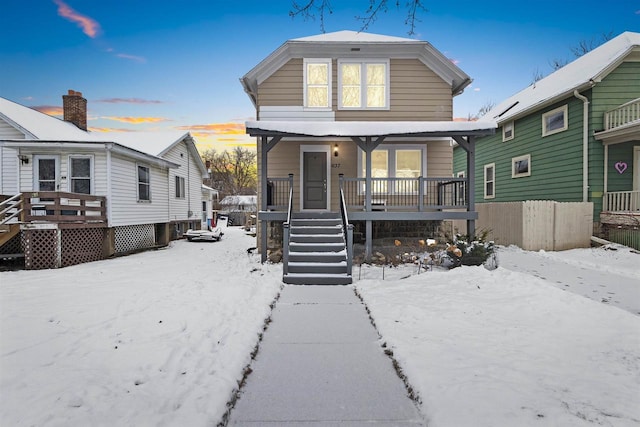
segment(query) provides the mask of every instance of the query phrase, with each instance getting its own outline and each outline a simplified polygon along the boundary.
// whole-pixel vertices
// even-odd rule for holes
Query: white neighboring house
[[[60,204],[72,203],[68,193],[79,196],[76,203],[83,206],[92,202],[103,204],[103,226],[107,231],[105,239],[112,242],[102,243],[104,256],[167,244],[170,239],[178,237],[188,228],[199,228],[201,223],[202,195],[202,178],[208,174],[189,132],[156,132],[97,133],[86,130],[86,101],[79,92],[70,91],[63,98],[64,120],[47,115],[0,97],[0,200],[22,193],[24,201],[40,203],[44,206],[39,221],[34,221],[35,204],[21,217],[22,229],[46,228],[42,223],[54,224],[57,229],[68,229],[71,221],[76,228],[98,227],[86,211],[60,210]],[[56,192],[47,198],[29,197],[43,191]],[[57,267],[65,264],[58,259]],[[0,252],[4,240],[0,237]],[[92,201],[86,195],[94,196]]]
[[[215,219],[213,215],[213,211],[214,203],[217,203],[219,196],[218,190],[216,190],[206,185],[202,184],[202,196],[201,229],[206,229],[214,225]]]

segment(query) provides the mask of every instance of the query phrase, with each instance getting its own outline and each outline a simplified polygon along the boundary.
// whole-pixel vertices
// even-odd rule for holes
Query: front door
[[[34,157],[34,190],[39,191],[59,191],[59,184],[60,179],[59,174],[59,160],[58,156],[42,156],[38,155]]]
[[[303,209],[327,209],[327,161],[328,153],[324,151],[305,151],[303,154]]]

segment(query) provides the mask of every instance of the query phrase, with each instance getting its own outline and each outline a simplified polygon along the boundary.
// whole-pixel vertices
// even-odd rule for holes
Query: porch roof
[[[497,127],[496,121],[455,122],[451,121],[246,121],[246,133],[252,136],[308,137],[378,137],[382,136],[389,137],[442,137],[465,136],[484,136],[494,134]]]

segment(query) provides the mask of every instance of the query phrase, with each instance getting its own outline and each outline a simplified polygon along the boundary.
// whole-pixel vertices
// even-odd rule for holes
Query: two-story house
[[[256,109],[257,120],[246,122],[247,134],[257,137],[259,186],[258,239],[263,262],[269,249],[282,245],[284,277],[286,283],[351,283],[353,225],[364,235],[366,257],[372,254],[374,232],[383,228],[389,230],[412,229],[422,236],[432,230],[428,223],[454,219],[467,221],[472,231],[477,217],[472,197],[467,197],[465,190],[474,178],[452,178],[452,138],[465,148],[470,169],[474,168],[474,138],[495,133],[495,122],[460,123],[452,121],[453,99],[471,83],[471,79],[449,59],[426,41],[347,31],[288,40],[241,78],[241,83]]]
[[[548,200],[558,202],[582,202],[592,204],[592,217],[583,232],[586,236],[575,243],[588,246],[591,233],[601,230],[613,240],[627,236],[623,243],[640,247],[640,120],[640,33],[625,32],[496,105],[483,119],[495,120],[500,128],[495,135],[479,138],[476,145],[475,202],[491,204],[501,212],[508,212],[508,202]],[[480,215],[479,226],[499,232],[507,222],[499,215]],[[464,149],[457,147],[454,151],[454,171],[458,177],[467,174]],[[559,242],[551,236],[548,247],[537,246],[529,249],[567,248],[568,237]],[[499,242],[503,244],[520,243],[506,239]],[[550,228],[554,215],[551,211],[548,215]],[[549,204],[547,209],[556,209],[558,204]],[[576,216],[571,222],[583,221]]]

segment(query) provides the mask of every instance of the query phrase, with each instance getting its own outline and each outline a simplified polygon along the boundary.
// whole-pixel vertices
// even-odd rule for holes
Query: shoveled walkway
[[[275,425],[298,426],[401,426],[426,424],[415,404],[408,396],[404,385],[396,373],[389,358],[384,354],[364,306],[356,296],[351,286],[285,286],[272,315],[272,322],[265,333],[260,349],[239,399],[231,413],[228,425],[239,426]]]

